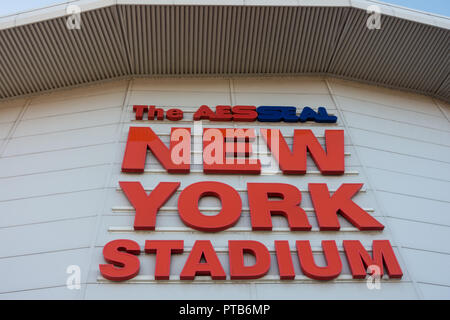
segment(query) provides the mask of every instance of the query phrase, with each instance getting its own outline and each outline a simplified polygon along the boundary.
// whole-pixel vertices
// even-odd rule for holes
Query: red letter
[[[366,212],[350,199],[362,188],[363,184],[342,184],[336,192],[330,197],[327,185],[325,184],[310,184],[308,185],[312,202],[314,207],[320,229],[321,231],[332,230],[340,230],[340,225],[337,216],[337,212],[343,216],[360,230],[383,230],[384,226]]]
[[[369,254],[358,240],[344,240],[343,244],[346,256],[354,279],[362,279],[366,277],[366,270],[369,265],[377,265],[380,269],[380,276],[383,276],[383,262],[386,267],[389,278],[402,278],[403,274],[399,264],[396,258],[390,243],[388,240],[374,240],[372,245],[373,259],[371,258]]]
[[[169,173],[188,173],[190,170],[190,163],[175,164],[171,156],[171,151],[178,142],[171,137],[170,151],[166,146],[153,131],[150,127],[130,127],[128,137],[126,148],[122,165],[122,172],[128,172],[139,173],[144,171],[146,157],[147,155],[147,148],[149,148],[156,158]],[[190,139],[190,128],[171,128],[171,135],[176,130],[185,130],[189,131],[189,141]],[[183,150],[190,155],[190,141],[187,144],[189,150]]]
[[[157,280],[168,280],[170,276],[170,271],[171,253],[183,253],[184,247],[184,240],[175,241],[177,240],[147,240],[145,243],[145,253],[156,253],[155,278]]]
[[[244,122],[251,122],[256,120],[258,116],[258,114],[256,111],[256,106],[251,106],[237,105],[232,108],[233,116],[233,120],[237,122],[239,121]]]
[[[148,120],[154,120],[155,116],[155,114],[156,112],[156,116],[157,120],[164,120],[164,110],[160,108],[155,109],[155,106],[150,106],[148,112]]]
[[[215,115],[213,111],[206,105],[203,105],[194,113],[193,118],[196,121],[204,119],[212,120],[210,119]]]
[[[140,266],[139,258],[136,256],[140,254],[140,247],[135,241],[122,239],[120,240],[114,240],[108,243],[104,246],[103,253],[104,259],[109,264],[100,264],[99,267],[101,273],[104,278],[114,281],[125,281],[133,278],[138,274]]]
[[[310,278],[318,280],[331,280],[339,276],[342,269],[342,265],[339,254],[336,244],[334,240],[323,240],[322,243],[323,252],[325,256],[327,263],[327,267],[320,267],[316,265],[314,259],[311,247],[309,241],[296,241],[297,249],[301,267],[303,273]]]
[[[288,241],[283,240],[281,241],[275,241],[275,247],[278,266],[281,281],[282,280],[290,280],[295,278],[295,272],[293,264],[292,258]]]
[[[293,144],[292,153],[279,129],[261,129],[261,133],[269,147],[273,155],[278,162],[281,170],[286,174],[305,174],[307,167],[307,150],[310,153],[313,160],[323,175],[334,175],[343,174],[345,169],[344,162],[344,130],[325,130],[326,153],[311,130],[294,130]]]
[[[171,121],[177,121],[183,119],[183,111],[179,109],[169,109],[166,114],[166,118]]]
[[[230,186],[224,183],[209,181],[193,183],[185,188],[181,193],[178,200],[178,209],[180,217],[186,225],[194,229],[202,231],[213,232],[224,230],[234,225],[238,220],[240,216],[242,207],[242,201],[237,191]],[[205,196],[213,196],[219,198],[222,205],[222,209],[217,215],[211,216],[202,215],[198,208],[199,199]]]
[[[217,106],[216,107],[216,112],[214,116],[210,118],[212,119],[210,120],[219,121],[231,121],[233,117],[231,111],[231,106],[221,105]]]
[[[247,186],[252,228],[254,230],[272,230],[271,214],[284,215],[288,220],[289,225],[291,230],[296,231],[307,231],[311,230],[311,226],[308,221],[305,211],[299,207],[301,200],[301,192],[295,186],[281,183],[248,183]],[[282,198],[279,200],[269,200],[269,197],[273,197]]]
[[[197,240],[194,245],[190,254],[186,262],[180,275],[180,280],[194,280],[196,275],[210,275],[213,280],[226,280],[226,275],[213,247],[209,240]],[[202,256],[206,262],[201,263]]]
[[[267,248],[261,242],[246,240],[241,241],[233,240],[229,240],[229,252],[230,274],[231,279],[257,279],[266,275],[270,267],[270,254]],[[244,266],[244,253],[252,254],[256,260],[255,264],[251,266]]]
[[[160,182],[154,190],[148,195],[146,193],[140,182],[119,182],[120,187],[124,192],[129,201],[136,210],[134,224],[134,230],[155,230],[156,215],[159,210],[180,186],[180,182]]]
[[[134,105],[133,107],[133,111],[136,113],[135,118],[137,120],[142,120],[143,118],[143,114],[144,112],[148,112],[148,106],[144,105]]]
[[[230,128],[224,129],[209,128],[204,129],[203,142],[203,169],[204,173],[221,174],[221,173],[232,174],[260,174],[261,170],[261,164],[259,159],[252,159],[246,158],[252,154],[252,148],[250,142],[255,139],[255,134],[254,129],[238,129]],[[247,157],[245,158],[234,158],[238,155]]]

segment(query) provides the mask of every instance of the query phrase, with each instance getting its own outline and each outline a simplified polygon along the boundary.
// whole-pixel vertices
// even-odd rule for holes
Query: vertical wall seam
[[[235,102],[234,95],[234,85],[233,80],[231,77],[228,82],[229,84],[229,94],[230,102],[231,106],[233,106]]]
[[[0,147],[0,158],[2,157],[5,150],[11,139],[15,133],[18,126],[22,120],[29,107],[30,103],[31,105],[32,98],[28,98],[30,99],[27,99],[22,107],[20,112],[9,131],[6,137]]]
[[[386,211],[382,202],[378,197],[376,190],[373,186],[371,179],[367,172],[366,166],[359,155],[357,146],[353,149],[355,153],[361,166],[361,172],[366,179],[369,189],[373,191],[375,202],[380,212],[380,216],[382,216],[385,222],[386,229],[388,230],[391,237],[392,244],[398,248],[398,253],[400,257],[404,264],[403,269],[408,276],[419,299],[424,299],[423,295],[415,280],[412,275],[407,266],[406,261],[402,253],[403,248],[399,241],[397,241],[395,236],[392,230],[389,226],[385,213]],[[353,136],[351,130],[347,124],[340,107],[339,103],[338,103],[330,84],[327,78],[324,79],[325,82],[332,100],[336,108],[338,114],[347,133],[352,141],[352,146],[354,142]]]
[[[431,98],[433,102],[437,107],[443,115],[444,117],[444,119],[445,117],[450,124],[450,119],[444,111],[441,106],[436,100],[437,99]]]
[[[89,259],[88,261],[86,281],[80,293],[80,299],[86,299],[87,288],[91,272],[94,272],[93,265],[96,244],[100,231],[101,233],[100,227],[102,226],[103,214],[107,208],[109,193],[108,187],[110,184],[114,175],[115,160],[119,152],[119,146],[122,129],[125,123],[124,118],[125,117],[131,94],[134,79],[130,78],[127,84],[123,101],[121,114],[116,129],[116,134],[114,143],[115,147],[112,157],[109,164],[109,171],[106,176],[105,182],[103,188],[104,192],[102,202],[102,204],[97,213],[94,226],[93,233],[89,249]]]

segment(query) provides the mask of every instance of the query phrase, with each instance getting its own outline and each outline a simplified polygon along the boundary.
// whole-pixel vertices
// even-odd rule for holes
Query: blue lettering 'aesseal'
[[[297,108],[292,106],[261,106],[256,109],[258,116],[258,121],[263,122],[278,122],[282,121],[289,122],[300,122],[313,121],[319,123],[337,123],[337,117],[332,115],[328,115],[326,108],[322,107],[318,107],[318,113],[309,107],[304,107],[302,111],[298,117],[297,114]]]
[[[326,108],[322,107],[319,107],[318,110],[318,115],[316,118],[316,122],[323,123],[336,123],[337,121],[337,117],[328,115]]]

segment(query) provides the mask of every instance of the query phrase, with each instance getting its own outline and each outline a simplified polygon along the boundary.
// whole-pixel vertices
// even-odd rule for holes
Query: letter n
[[[171,132],[170,149],[163,143],[150,127],[130,127],[126,148],[122,164],[122,172],[142,173],[144,170],[147,153],[148,148],[156,158],[169,173],[188,173],[190,170],[190,152],[191,141],[189,128],[172,128]],[[184,154],[183,161],[178,161],[180,157],[180,152]],[[179,145],[184,147],[180,150]],[[184,156],[189,155],[189,157]]]

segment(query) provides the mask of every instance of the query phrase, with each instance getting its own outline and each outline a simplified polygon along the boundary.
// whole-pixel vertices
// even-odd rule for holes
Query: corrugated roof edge
[[[435,14],[411,9],[373,0],[174,0],[170,1],[160,0],[74,0],[42,8],[0,17],[0,30],[7,29],[57,18],[67,16],[67,9],[69,5],[75,5],[79,6],[82,12],[118,5],[209,5],[213,6],[217,5],[236,6],[294,6],[317,7],[350,7],[367,10],[369,6],[374,5],[378,6],[382,14],[410,21],[429,25],[445,29],[450,29],[450,18],[445,16]]]

